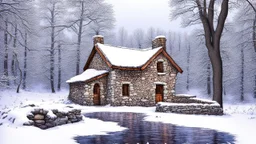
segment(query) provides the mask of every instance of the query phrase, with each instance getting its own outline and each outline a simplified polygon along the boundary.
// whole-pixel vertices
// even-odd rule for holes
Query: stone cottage
[[[136,49],[120,47],[116,47],[104,44],[104,37],[99,35],[93,37],[94,46],[84,67],[84,72],[81,74],[74,77],[67,81],[70,87],[69,99],[74,102],[83,105],[105,105],[109,104],[115,106],[119,106],[123,105],[130,106],[154,106],[158,102],[169,102],[175,94],[176,75],[183,72],[181,68],[180,68],[166,51],[166,38],[163,36],[156,37],[152,42],[152,48],[142,49]]]

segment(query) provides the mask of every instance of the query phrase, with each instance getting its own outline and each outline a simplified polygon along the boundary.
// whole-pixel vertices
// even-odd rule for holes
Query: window
[[[125,96],[129,96],[129,84],[123,84],[122,87],[122,95]]]
[[[163,62],[158,62],[157,65],[157,72],[159,73],[163,73],[164,71],[163,66]]]

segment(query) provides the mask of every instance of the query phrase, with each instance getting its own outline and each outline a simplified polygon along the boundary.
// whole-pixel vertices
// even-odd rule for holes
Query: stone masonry
[[[109,92],[112,98],[111,105],[118,106],[124,105],[131,106],[155,106],[155,94],[156,84],[160,84],[164,85],[164,97],[163,101],[167,102],[172,100],[171,99],[175,94],[175,88],[176,76],[177,72],[175,68],[173,68],[171,64],[163,55],[159,55],[144,71],[132,71],[114,70],[110,73],[112,74],[110,78],[111,80],[110,85],[111,85],[108,92]],[[130,96],[122,96],[122,84],[130,84]],[[163,61],[164,65],[164,73],[158,73],[157,70],[156,66],[158,61]]]
[[[82,82],[70,83],[70,90],[69,99],[74,102],[83,105],[93,105],[93,87],[97,82],[100,86],[100,105],[110,104],[114,106],[155,106],[156,85],[163,85],[164,90],[163,99],[164,102],[170,102],[175,94],[175,88],[176,78],[178,71],[173,66],[169,60],[162,54],[158,55],[144,70],[127,70],[113,69],[108,66],[97,52],[96,52],[89,65],[88,69],[105,70],[109,71],[109,75],[91,82]],[[152,48],[163,46],[165,49],[166,39],[163,37],[159,37],[152,42],[153,43]],[[129,84],[129,96],[122,96],[122,84]],[[157,73],[157,62],[163,62],[164,73]],[[94,37],[94,45],[98,42],[102,43],[104,41],[102,36],[101,38]]]

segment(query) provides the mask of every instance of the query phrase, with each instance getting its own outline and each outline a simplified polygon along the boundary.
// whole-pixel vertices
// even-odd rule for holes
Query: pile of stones
[[[81,110],[75,109],[65,112],[60,111],[56,109],[51,110],[52,112],[55,116],[50,115],[48,110],[42,109],[33,109],[35,110],[31,111],[31,114],[28,114],[27,117],[30,121],[26,123],[22,124],[25,126],[35,126],[41,129],[46,129],[61,125],[78,122],[82,120]]]

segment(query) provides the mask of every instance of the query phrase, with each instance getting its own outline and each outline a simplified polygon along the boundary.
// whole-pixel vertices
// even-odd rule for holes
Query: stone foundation
[[[194,114],[211,115],[223,115],[223,110],[217,102],[213,101],[208,101],[194,98],[188,97],[174,97],[171,103],[163,102],[161,102],[156,105],[156,112],[174,113],[185,114]]]
[[[33,126],[37,127],[41,129],[46,129],[65,124],[78,122],[82,120],[81,110],[76,109],[72,109],[72,110],[66,112],[62,112],[56,109],[53,110],[52,109],[50,113],[48,110],[40,109],[33,109],[35,110],[31,111],[31,114],[27,115],[27,117],[30,121],[26,123],[22,124],[25,126]]]

